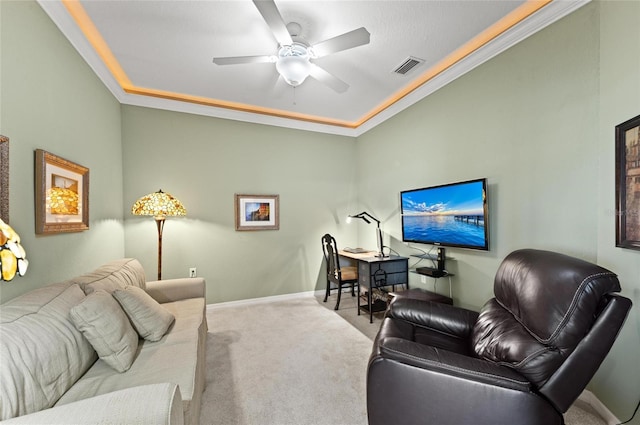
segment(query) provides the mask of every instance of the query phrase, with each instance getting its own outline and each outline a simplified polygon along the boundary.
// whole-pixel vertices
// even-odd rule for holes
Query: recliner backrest
[[[620,291],[620,285],[615,273],[601,267],[582,260],[554,252],[526,249],[513,252],[507,256],[499,268],[495,278],[494,287],[495,298],[488,301],[482,309],[474,329],[472,339],[473,348],[478,356],[511,367],[525,376],[538,388],[542,387],[567,358],[590,330],[602,308],[603,300],[607,294]]]

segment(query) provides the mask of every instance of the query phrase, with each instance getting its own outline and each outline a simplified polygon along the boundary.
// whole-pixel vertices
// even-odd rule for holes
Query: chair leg
[[[338,310],[341,298],[342,289],[342,285],[341,282],[338,286],[337,302],[336,303],[334,310]]]
[[[327,302],[327,300],[330,294],[330,282],[327,278],[327,282],[325,295],[324,302]]]

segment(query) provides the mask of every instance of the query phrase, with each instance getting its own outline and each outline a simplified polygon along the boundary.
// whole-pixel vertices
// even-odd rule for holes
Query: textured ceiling
[[[278,44],[257,8],[250,0],[217,1],[89,0],[73,1],[41,0],[40,4],[121,103],[140,105],[304,129],[351,135],[360,134],[507,48],[583,5],[587,1],[513,1],[509,0],[437,1],[298,1],[276,0],[276,5],[285,22],[298,22],[302,28],[301,35],[310,45],[364,26],[371,35],[370,43],[316,59],[312,62],[350,85],[346,92],[340,94],[311,77],[295,89],[284,82],[271,62],[219,66],[212,62],[213,57],[234,56],[276,55]],[[410,56],[425,61],[402,76],[392,71]]]

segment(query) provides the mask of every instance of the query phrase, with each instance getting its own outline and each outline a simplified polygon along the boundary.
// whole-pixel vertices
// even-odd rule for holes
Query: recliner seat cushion
[[[488,301],[482,309],[473,331],[472,342],[474,350],[479,357],[501,363],[516,369],[538,387],[542,385],[573,350],[590,328],[600,308],[600,301],[604,294],[620,291],[619,281],[614,273],[588,262],[561,254],[546,251],[530,250],[519,250],[512,253],[504,260],[497,272],[494,284],[495,298]]]

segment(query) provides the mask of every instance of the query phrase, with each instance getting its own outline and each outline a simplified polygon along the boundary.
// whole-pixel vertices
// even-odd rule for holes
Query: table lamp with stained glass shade
[[[10,281],[17,275],[22,276],[26,273],[28,266],[28,262],[24,248],[20,245],[20,236],[10,226],[0,219],[0,280],[6,281]]]
[[[186,216],[186,210],[180,201],[167,192],[159,191],[143,196],[136,201],[132,207],[131,212],[134,215],[153,216],[156,222],[158,231],[158,280],[161,280],[162,260],[162,236],[165,219],[167,217]]]

